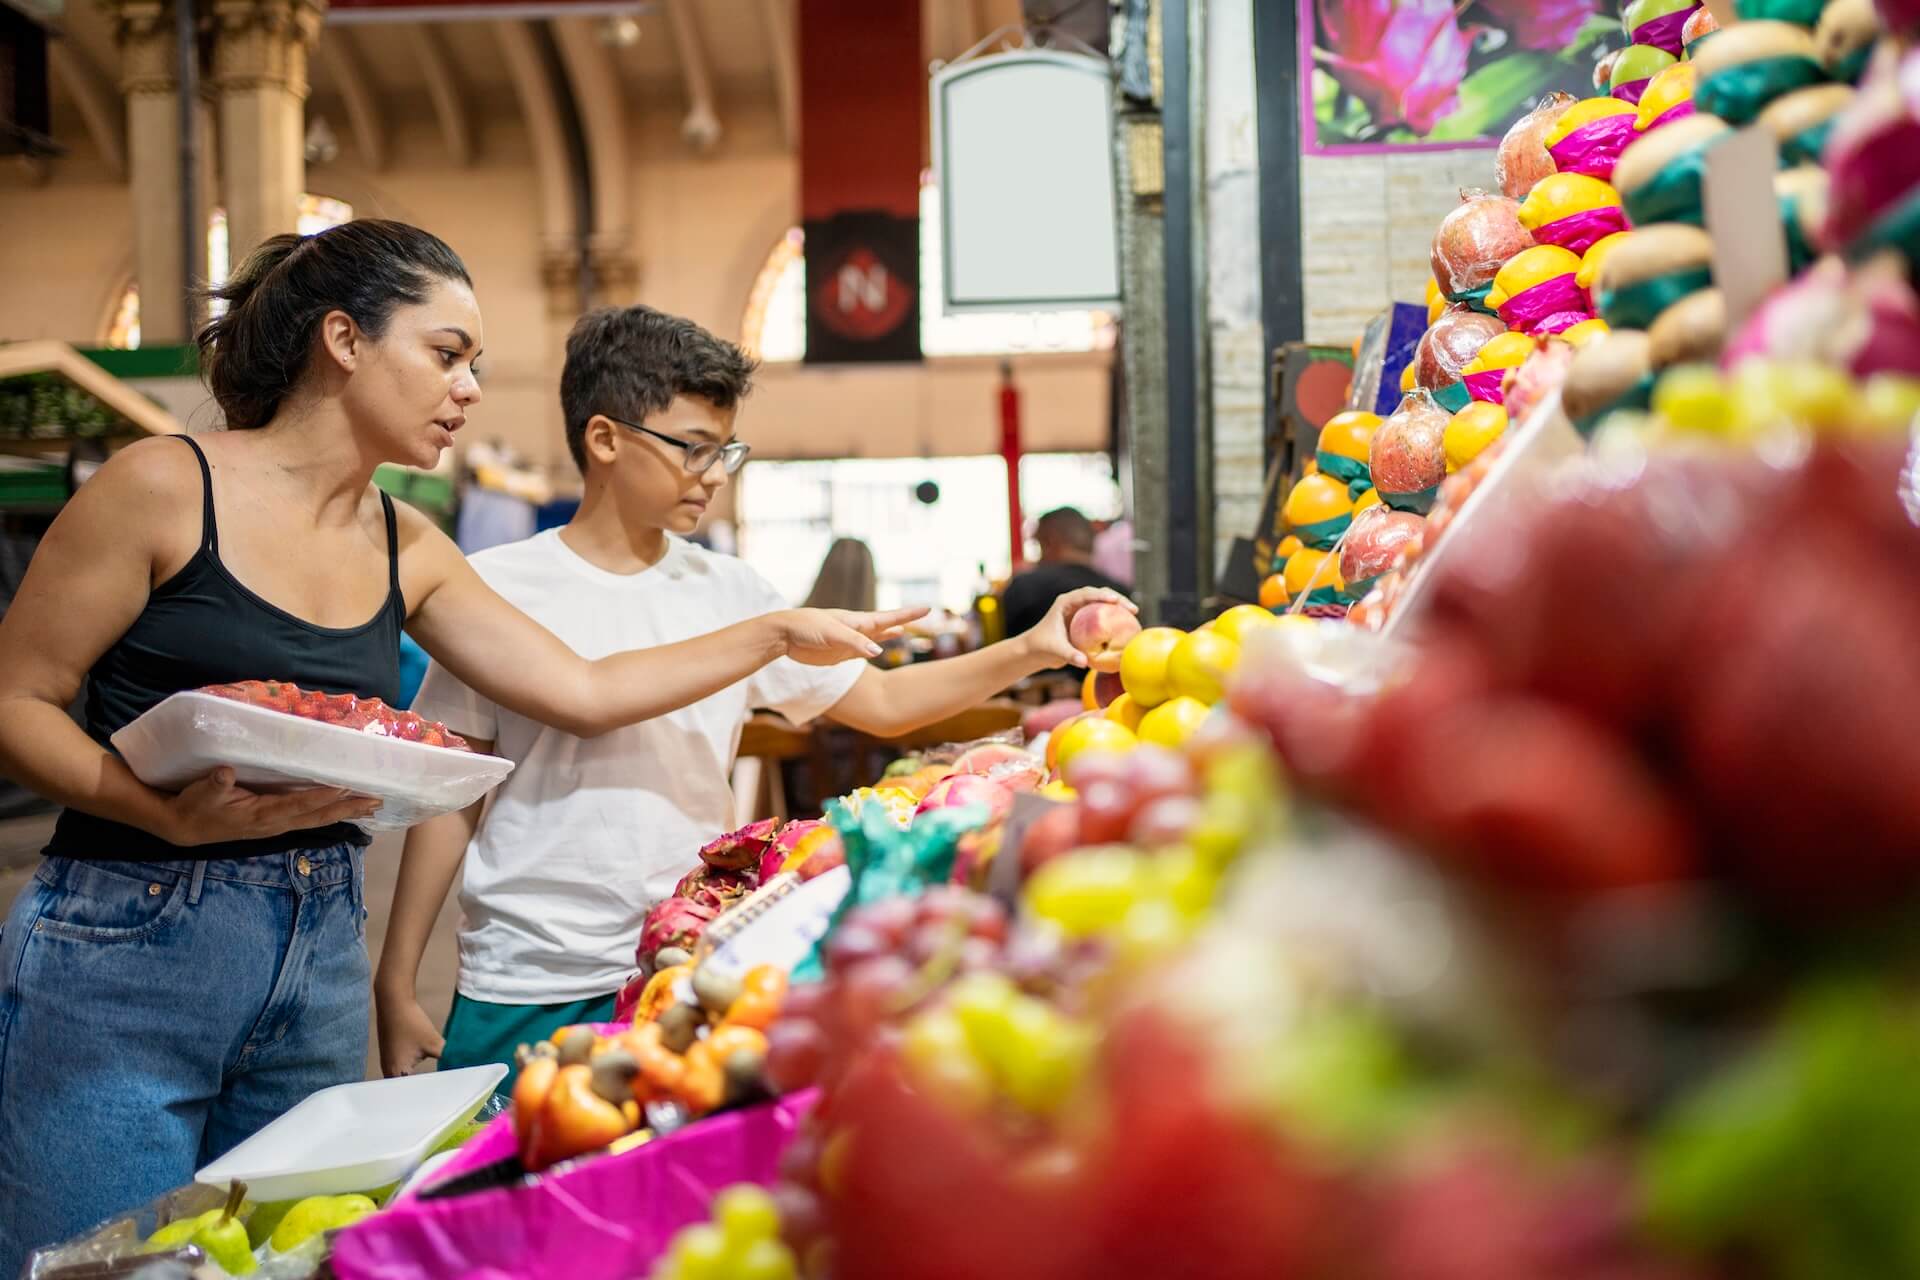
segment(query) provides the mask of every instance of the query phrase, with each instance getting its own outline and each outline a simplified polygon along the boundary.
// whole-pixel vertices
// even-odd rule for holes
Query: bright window
[[[296,223],[297,234],[307,236],[351,220],[353,216],[352,205],[337,199],[308,193],[302,196]],[[106,345],[111,348],[137,349],[141,342],[140,301],[136,284],[129,283],[110,323]],[[216,288],[225,283],[230,269],[230,248],[226,214],[223,208],[216,207],[209,213],[206,252],[209,285]],[[211,305],[212,314],[219,315],[224,309],[224,304],[216,299]]]
[[[1008,574],[1006,471],[999,456],[814,461],[756,461],[745,470],[739,500],[741,556],[795,604],[805,598],[833,538],[847,535],[865,541],[875,556],[880,608],[923,603],[963,611],[970,606],[981,572],[996,580]],[[1023,513],[1029,536],[1035,516],[1058,506],[1075,506],[1095,521],[1113,519],[1120,513],[1120,495],[1106,454],[1033,454],[1021,459]],[[922,504],[914,490],[926,480],[939,485],[938,501]]]
[[[1040,352],[1078,352],[1112,348],[1115,336],[1114,318],[1108,312],[1089,310],[946,314],[943,309],[938,188],[925,176],[920,189],[921,346],[927,356],[991,355]],[[805,353],[805,295],[804,232],[791,227],[774,247],[756,280],[742,322],[743,345],[769,363],[799,361]]]

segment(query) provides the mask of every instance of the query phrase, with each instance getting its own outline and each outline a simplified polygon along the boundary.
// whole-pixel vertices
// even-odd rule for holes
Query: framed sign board
[[[1049,50],[1022,50],[960,61],[936,71],[931,83],[934,168],[939,189],[944,306],[948,312],[1071,309],[1114,306],[1119,298],[1112,133],[1112,88],[1109,64],[1098,58]]]

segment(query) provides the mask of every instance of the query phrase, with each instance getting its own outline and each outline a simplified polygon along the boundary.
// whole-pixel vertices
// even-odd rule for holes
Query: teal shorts
[[[598,998],[543,1005],[500,1004],[470,999],[455,993],[444,1031],[445,1045],[437,1063],[440,1071],[496,1063],[508,1066],[509,1074],[497,1088],[502,1093],[510,1093],[517,1073],[514,1058],[518,1045],[544,1040],[563,1027],[581,1023],[601,1023],[613,1021],[617,992]]]

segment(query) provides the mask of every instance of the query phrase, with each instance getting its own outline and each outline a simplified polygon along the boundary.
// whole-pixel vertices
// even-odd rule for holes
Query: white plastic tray
[[[399,1181],[458,1126],[473,1118],[507,1073],[505,1065],[493,1064],[329,1087],[315,1093],[196,1175],[198,1183],[223,1187],[236,1180],[247,1184],[249,1198],[258,1203],[374,1190]]]
[[[160,790],[178,790],[222,766],[233,767],[238,785],[267,793],[317,785],[342,787],[382,800],[382,808],[356,824],[368,830],[398,830],[473,804],[513,770],[513,761],[362,732],[200,692],[175,693],[112,736],[113,746],[141,781]]]

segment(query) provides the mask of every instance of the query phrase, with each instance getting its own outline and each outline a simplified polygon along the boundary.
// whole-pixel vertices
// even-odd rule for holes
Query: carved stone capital
[[[176,45],[173,7],[167,0],[102,0],[102,8],[113,21],[116,41],[120,51],[119,88],[126,94],[173,94],[177,85]]]
[[[325,5],[315,0],[215,0],[212,82],[222,91],[267,87],[282,89],[303,100],[308,92],[308,55],[318,37]]]
[[[640,272],[638,259],[628,250],[596,246],[589,249],[589,260],[592,268],[594,300],[597,305],[618,305],[631,301],[637,290]]]

